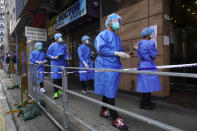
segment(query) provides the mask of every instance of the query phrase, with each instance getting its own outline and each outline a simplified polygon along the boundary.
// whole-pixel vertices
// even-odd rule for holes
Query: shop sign
[[[59,15],[56,20],[56,28],[59,29],[64,26],[83,16],[87,13],[86,2],[86,0],[80,0],[78,1],[74,4]]]
[[[42,41],[47,41],[47,30],[45,29],[36,28],[25,26],[25,36],[27,39],[27,40]]]
[[[168,45],[168,47],[170,42],[169,41],[169,36],[163,36],[163,43],[164,45]]]

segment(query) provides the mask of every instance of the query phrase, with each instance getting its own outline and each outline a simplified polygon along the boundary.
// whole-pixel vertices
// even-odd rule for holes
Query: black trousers
[[[89,81],[81,81],[82,90],[86,90],[85,91],[89,88],[88,87],[92,89],[93,90],[94,90],[93,87],[93,82],[95,81],[91,80],[87,80]]]
[[[102,102],[115,106],[115,98],[107,98],[105,95],[104,97],[103,95]],[[109,109],[109,113],[110,111],[111,116],[114,121],[119,117],[117,112],[115,110]],[[107,110],[107,107],[103,106],[102,107],[102,111]]]
[[[151,93],[142,93],[141,98],[141,105],[150,105],[151,101]]]
[[[42,81],[40,84],[40,88],[43,88],[44,84]]]
[[[62,87],[62,79],[53,79],[53,84],[57,85]],[[56,91],[57,93],[59,89],[56,87],[54,87],[54,94]]]

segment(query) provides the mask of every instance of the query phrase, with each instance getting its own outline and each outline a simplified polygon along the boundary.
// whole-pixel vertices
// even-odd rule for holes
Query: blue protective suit
[[[49,47],[47,51],[47,57],[51,59],[51,65],[58,66],[62,66],[66,67],[67,65],[66,60],[68,57],[67,48],[66,44],[60,44],[56,42],[55,42],[53,43],[49,46]],[[60,68],[55,67],[51,67],[51,72],[55,72],[56,73],[52,73],[51,75],[51,79],[62,79],[62,74],[56,72],[58,72],[62,72],[62,69]],[[53,56],[58,56],[60,57],[56,60],[53,60],[52,57]]]
[[[138,44],[138,57],[140,60],[139,68],[146,68],[150,67],[151,68],[155,68],[156,66],[156,65],[153,60],[155,59],[158,53],[157,49],[156,49],[154,41],[146,40],[141,40]],[[161,89],[160,80],[158,76],[156,75],[140,74],[138,75],[137,86],[137,91],[140,92],[147,93],[151,92],[160,91]],[[158,71],[155,69],[146,69],[144,70],[151,71]]]
[[[88,64],[89,68],[93,68],[93,64],[91,60],[91,49],[88,45],[82,44],[78,49],[78,54],[80,62],[79,60],[79,66],[85,68],[84,63],[83,65],[83,61],[84,61]],[[80,76],[80,81],[85,81],[89,80],[94,79],[94,74],[93,72],[89,72],[87,73],[81,73]],[[83,71],[82,69],[81,71]]]
[[[95,68],[114,69],[122,69],[122,64],[121,66],[120,58],[114,55],[114,53],[115,51],[122,52],[121,41],[119,36],[113,32],[112,32],[108,30],[104,30],[96,37],[95,42],[95,47],[98,53],[98,55],[95,61]],[[117,72],[95,72],[94,78],[95,80],[95,93],[97,94],[106,96],[108,98],[115,98],[116,96],[119,84],[120,78],[121,73]]]
[[[46,60],[45,55],[45,53],[41,51],[36,50],[32,52],[31,51],[30,61],[34,64],[36,64],[36,61],[41,61]],[[35,82],[35,66],[36,65],[32,66],[31,70],[32,76],[32,82]],[[38,72],[44,72],[44,66],[38,65]],[[38,73],[38,78],[43,79],[44,79],[44,73]],[[38,80],[40,83],[44,81],[42,80]]]

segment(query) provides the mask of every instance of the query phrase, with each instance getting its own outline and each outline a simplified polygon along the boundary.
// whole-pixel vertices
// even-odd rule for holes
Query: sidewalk
[[[154,111],[142,110],[138,108],[139,102],[139,98],[135,96],[118,93],[116,104],[119,107],[150,118],[182,129],[186,131],[197,131],[197,110],[193,110],[169,104],[164,102],[160,100],[156,100],[154,101],[157,105]],[[88,127],[93,128],[99,131],[119,131],[111,125],[111,121],[104,119],[99,116],[100,106],[93,103],[87,101],[75,96],[69,95],[69,112],[73,117],[69,119],[69,131],[88,131]],[[16,124],[20,131],[22,130],[26,131],[28,128],[28,131],[54,131],[58,130],[46,116],[42,112],[42,115],[30,121],[24,122],[21,117],[17,118],[16,116]],[[130,117],[124,114],[119,114],[124,120],[128,125],[130,131],[165,131],[161,129]],[[45,109],[63,126],[63,116],[62,112],[58,110],[55,106],[45,99],[46,98],[40,97],[45,100],[47,105]],[[20,89],[7,90],[7,96],[9,96],[9,100],[12,105],[20,101]],[[55,100],[52,99],[53,93],[53,88],[49,84],[45,83],[45,88],[47,91],[46,95],[62,107],[62,95],[59,99]],[[79,82],[75,80],[74,82],[69,81],[69,89],[79,93],[81,93],[80,87],[75,83]],[[0,76],[5,77],[5,79],[1,80],[5,90],[5,85],[9,85],[10,83],[9,79],[7,79],[3,72],[0,69]],[[101,101],[101,96],[95,95],[94,93],[90,93],[85,95]],[[76,120],[81,122],[76,124]],[[51,81],[47,77],[46,80]],[[86,128],[84,125],[85,122]]]
[[[42,115],[37,117],[36,118],[25,122],[20,115],[20,117],[16,116],[18,115],[18,113],[10,114],[5,114],[4,112],[4,118],[8,118],[7,117],[11,119],[9,120],[7,120],[5,119],[6,131],[56,131],[58,130],[56,126],[42,113]],[[16,104],[20,103],[20,89],[7,90],[7,86],[11,85],[11,82],[6,73],[1,69],[0,70],[0,88],[3,88],[5,93],[5,96],[7,96],[7,103],[9,104],[10,108],[10,109],[6,107],[9,107],[4,104],[6,103],[2,104],[3,109],[4,108],[6,108],[6,110],[5,112],[16,109],[16,106],[13,105]],[[10,127],[15,127],[15,129],[13,128]],[[1,127],[0,130],[1,131]]]
[[[16,131],[16,129],[13,119],[11,115],[7,115],[6,112],[10,111],[10,110],[6,97],[5,93],[2,86],[1,82],[3,79],[7,79],[8,78],[4,77],[1,75],[2,73],[0,72],[0,131]]]

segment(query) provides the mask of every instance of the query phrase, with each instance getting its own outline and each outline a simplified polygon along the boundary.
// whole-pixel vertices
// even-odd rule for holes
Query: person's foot
[[[111,116],[108,110],[104,110],[103,112],[101,109],[100,116],[106,118],[107,118],[107,119]]]
[[[44,88],[40,88],[40,92],[43,93],[47,92],[46,91]]]
[[[122,119],[118,118],[116,120],[112,122],[112,125],[117,128],[121,130],[128,130],[128,126],[124,124]]]
[[[58,89],[58,94],[61,95],[63,95],[63,92],[59,90]]]
[[[87,94],[85,93],[89,93],[85,90],[82,90],[82,93]]]
[[[55,92],[53,98],[56,99],[59,97],[58,94],[58,92]]]
[[[146,104],[148,105],[142,104],[140,104],[139,108],[142,109],[149,110],[153,110],[154,109],[154,105],[150,105]]]

